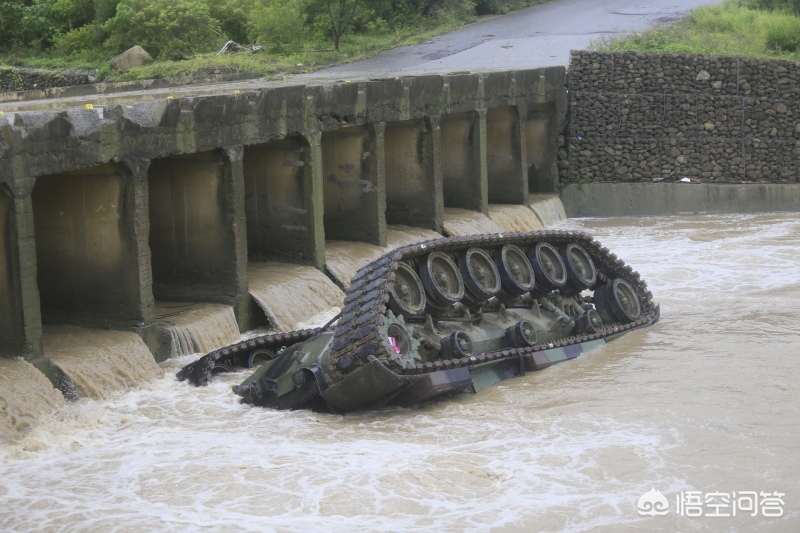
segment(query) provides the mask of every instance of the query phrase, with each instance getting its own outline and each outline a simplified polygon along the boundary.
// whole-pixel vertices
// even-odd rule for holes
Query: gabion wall
[[[562,183],[637,181],[675,181],[684,178],[704,182],[797,182],[800,168],[800,62],[756,58],[678,54],[613,53],[572,51],[569,73],[569,123],[567,139],[568,150],[560,150],[560,178]]]

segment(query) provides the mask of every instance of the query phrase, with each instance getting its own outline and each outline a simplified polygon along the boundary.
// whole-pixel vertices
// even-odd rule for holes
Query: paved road
[[[495,69],[513,69],[568,64],[570,49],[585,49],[592,40],[645,29],[659,23],[674,21],[685,15],[691,8],[705,4],[720,3],[720,0],[557,0],[550,3],[533,7],[473,24],[452,33],[438,37],[425,44],[403,47],[388,51],[369,59],[323,70],[308,76],[316,78],[322,75],[355,76],[367,72],[376,76],[396,74],[399,70],[409,74],[424,71],[449,71]]]
[[[438,37],[425,44],[397,48],[368,59],[290,78],[284,81],[268,82],[257,80],[198,85],[79,97],[69,97],[0,104],[0,111],[12,112],[28,109],[59,109],[91,103],[95,105],[122,104],[190,94],[226,94],[236,90],[249,90],[295,82],[306,83],[349,79],[355,81],[360,79],[409,75],[418,73],[515,69],[568,64],[570,49],[585,49],[591,40],[644,29],[656,24],[679,19],[694,6],[722,2],[717,0],[556,0],[549,3],[481,21],[449,34]]]

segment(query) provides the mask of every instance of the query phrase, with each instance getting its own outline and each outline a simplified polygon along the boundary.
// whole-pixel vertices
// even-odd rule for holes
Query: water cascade
[[[332,308],[341,306],[344,296],[343,292],[322,272],[310,266],[296,265],[272,262],[252,263],[248,263],[249,292],[266,314],[271,324],[280,331],[288,331],[316,324],[315,317],[329,313]]]
[[[200,303],[196,304],[172,302],[156,302],[156,312],[157,324],[169,332],[171,344],[170,357],[198,353],[206,353],[215,349],[235,342],[239,340],[240,334],[235,316],[232,307],[222,304]]]
[[[442,237],[442,235],[432,230],[421,228],[412,227],[404,225],[389,225],[387,228],[387,247],[390,249],[400,248],[399,247]]]
[[[531,209],[539,219],[544,227],[549,227],[554,225],[567,219],[564,207],[558,194],[530,194],[528,202]]]
[[[444,208],[444,232],[449,236],[461,236],[485,233],[501,233],[504,231],[499,224],[487,216],[480,212],[456,208]]]
[[[81,395],[97,399],[105,399],[115,392],[132,388],[163,374],[145,343],[136,333],[121,331],[84,329],[76,326],[43,326],[43,353],[74,383]]]
[[[491,204],[489,207],[489,217],[501,227],[504,232],[526,232],[539,230],[543,229],[543,225],[532,210],[526,206],[522,205],[500,204]]]
[[[386,248],[361,242],[345,241],[326,241],[325,246],[325,250],[326,266],[335,277],[346,287],[350,285],[350,280],[356,273],[359,268],[377,259],[390,250]]]
[[[51,413],[66,403],[60,392],[55,389],[44,375],[30,363],[19,360],[0,358],[0,444],[12,443],[23,435],[24,431],[34,426],[39,418]]]

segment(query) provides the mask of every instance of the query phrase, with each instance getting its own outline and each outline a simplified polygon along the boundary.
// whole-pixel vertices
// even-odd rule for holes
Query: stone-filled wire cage
[[[770,182],[785,183],[798,182],[800,154],[800,62],[758,58],[684,54],[572,51],[568,78],[569,100],[568,155],[566,161],[561,152],[560,183],[663,181],[689,180],[712,183]]]

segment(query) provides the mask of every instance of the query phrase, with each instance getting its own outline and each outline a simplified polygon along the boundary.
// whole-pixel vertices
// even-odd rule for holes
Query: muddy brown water
[[[729,531],[788,532],[800,530],[800,397],[799,268],[800,214],[778,215],[569,220],[560,227],[587,230],[642,274],[661,305],[662,319],[656,326],[631,333],[577,359],[498,384],[473,396],[463,395],[415,408],[336,416],[302,412],[280,412],[239,405],[229,388],[247,374],[228,375],[199,390],[173,380],[174,372],[196,356],[178,358],[162,365],[163,377],[105,400],[84,400],[62,407],[16,444],[0,447],[0,531],[205,531],[212,532],[325,531],[427,531],[706,532]],[[675,512],[675,495],[689,489],[703,492],[764,491],[785,493],[784,517],[679,517]],[[654,487],[671,502],[667,516],[639,517],[636,500]]]
[[[159,326],[167,329],[171,339],[171,357],[196,353],[205,353],[238,341],[240,337],[237,321],[232,307],[224,304],[197,303],[163,302],[156,301],[155,306],[156,319]]]

